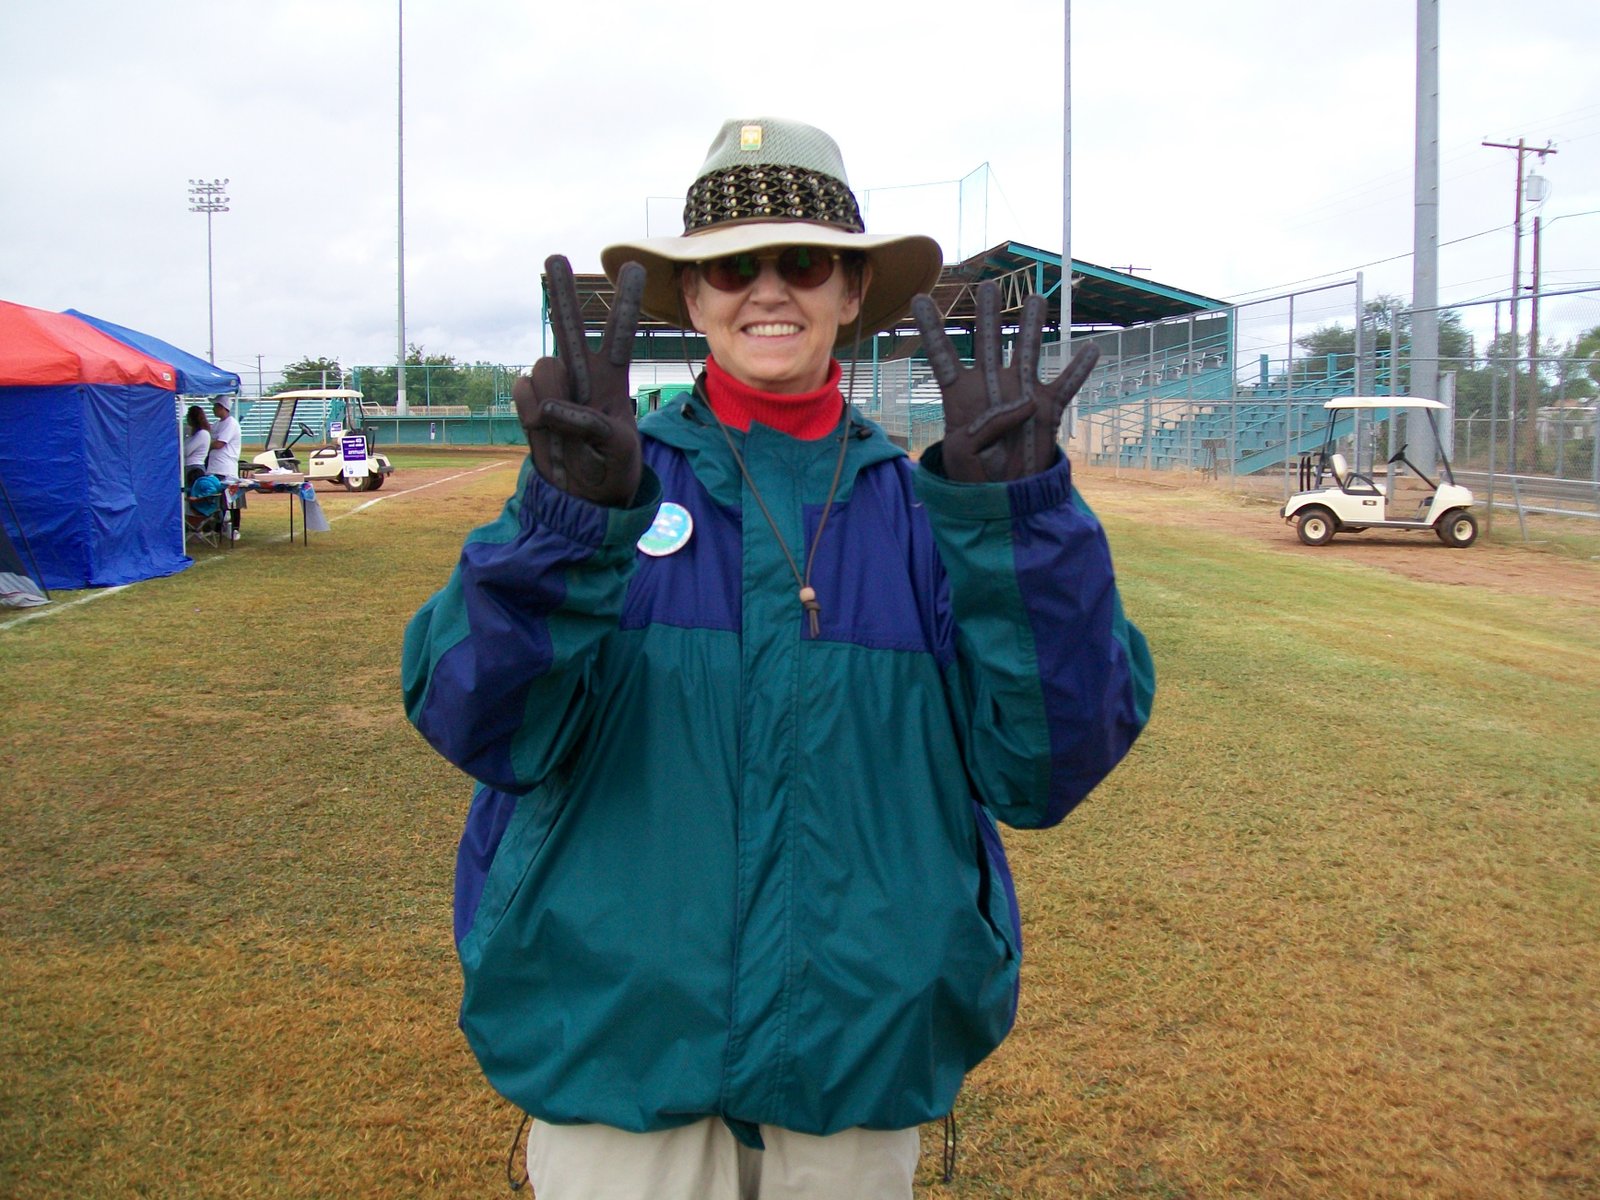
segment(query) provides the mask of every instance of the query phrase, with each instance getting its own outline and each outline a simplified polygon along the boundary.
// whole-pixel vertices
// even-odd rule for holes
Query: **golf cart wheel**
[[[1448,546],[1463,548],[1473,545],[1478,531],[1475,519],[1468,511],[1457,509],[1446,513],[1437,524],[1436,532],[1441,541]]]
[[[376,491],[382,487],[386,477],[380,473],[375,473],[369,477],[369,490]]]
[[[1299,540],[1309,546],[1319,546],[1327,543],[1333,536],[1337,527],[1335,518],[1328,509],[1318,506],[1313,506],[1303,511],[1298,517],[1297,528]]]
[[[366,486],[366,477],[358,479],[348,475],[341,475],[340,480],[347,491],[354,492],[358,492],[364,490]]]

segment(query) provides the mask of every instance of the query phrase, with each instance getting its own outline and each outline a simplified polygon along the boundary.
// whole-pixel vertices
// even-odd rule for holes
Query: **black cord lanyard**
[[[771,529],[796,583],[799,601],[807,614],[810,637],[814,639],[820,636],[821,603],[810,580],[819,543],[836,498],[841,479],[853,423],[854,412],[851,397],[853,393],[858,355],[852,352],[849,378],[844,395],[844,420],[840,435],[840,447],[833,475],[817,528],[807,552],[805,568],[803,573],[783,537],[726,425],[705,392],[703,371],[695,386],[695,393],[711,414],[721,432],[744,481]],[[858,307],[855,344],[859,346],[864,312]],[[692,370],[687,355],[687,338],[680,342],[684,349],[685,363]]]

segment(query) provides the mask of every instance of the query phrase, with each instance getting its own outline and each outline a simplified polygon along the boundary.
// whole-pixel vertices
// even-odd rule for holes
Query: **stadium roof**
[[[1015,242],[1005,242],[944,269],[933,296],[952,324],[970,324],[975,318],[975,287],[985,279],[994,279],[1001,284],[1004,313],[1012,319],[1029,293],[1039,291],[1051,300],[1052,321],[1059,324],[1060,255]],[[1193,312],[1227,308],[1221,301],[1074,258],[1072,263],[1074,288],[1072,307],[1073,327],[1096,326],[1124,327]]]

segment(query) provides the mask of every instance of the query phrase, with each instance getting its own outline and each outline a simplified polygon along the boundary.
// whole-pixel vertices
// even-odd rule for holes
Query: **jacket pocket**
[[[540,789],[524,797],[513,797],[500,793],[491,793],[515,806],[494,847],[478,886],[476,900],[470,915],[463,912],[464,889],[472,881],[464,879],[459,859],[457,885],[457,921],[458,951],[464,967],[470,970],[480,961],[485,943],[491,938],[535,868],[565,806],[561,798],[548,789]],[[478,799],[489,794],[485,789],[473,806],[476,814]]]
[[[984,807],[974,800],[972,807],[977,835],[977,854],[979,874],[978,905],[980,912],[994,934],[1006,947],[1008,961],[1021,958],[1020,916],[1013,882],[997,826]]]

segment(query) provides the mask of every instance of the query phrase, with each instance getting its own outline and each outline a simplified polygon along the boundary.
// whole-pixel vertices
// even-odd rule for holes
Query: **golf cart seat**
[[[1351,471],[1348,462],[1342,454],[1336,452],[1330,456],[1329,463],[1336,482],[1346,493],[1362,493],[1379,494],[1380,490],[1370,477]]]

